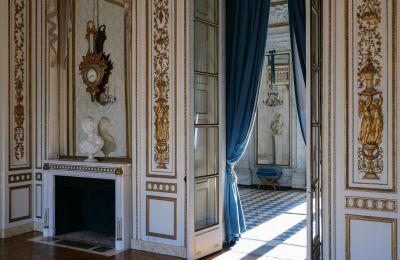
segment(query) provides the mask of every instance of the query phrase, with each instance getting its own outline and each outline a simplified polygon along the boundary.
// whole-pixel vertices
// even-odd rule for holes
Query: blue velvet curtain
[[[306,32],[305,5],[305,0],[288,0],[289,17],[289,21],[291,45],[292,57],[294,76],[295,89],[296,103],[301,130],[303,137],[305,143],[306,139]]]
[[[240,234],[246,230],[245,222],[239,195],[237,184],[237,178],[234,170],[234,166],[240,159],[244,152],[248,142],[254,121],[256,111],[257,101],[265,54],[269,12],[270,6],[270,0],[226,0],[226,75],[227,79],[226,84],[226,150],[227,162],[225,192],[225,203],[224,207],[227,242],[234,243],[240,238]]]

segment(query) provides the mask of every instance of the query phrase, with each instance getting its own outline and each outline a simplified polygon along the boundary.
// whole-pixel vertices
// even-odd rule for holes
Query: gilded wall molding
[[[49,171],[53,170],[62,171],[83,172],[100,173],[122,175],[124,174],[123,169],[119,167],[107,167],[95,166],[75,165],[54,164],[52,163],[44,163],[43,166],[43,170]]]
[[[361,197],[351,196],[346,196],[345,199],[345,207],[348,209],[358,209],[374,211],[393,212],[393,213],[397,212],[397,200],[392,199],[376,198]]]
[[[8,175],[8,181],[10,184],[13,183],[24,182],[33,180],[32,179],[32,173],[28,172],[29,173],[12,174]]]
[[[9,61],[9,66],[10,70],[9,75],[10,92],[9,103],[10,108],[9,131],[10,136],[9,141],[9,166],[10,170],[15,169],[25,169],[30,168],[31,161],[30,144],[30,68],[29,64],[30,60],[30,29],[29,25],[30,13],[30,1],[22,0],[14,0],[10,2],[10,25],[9,32],[10,36],[9,41],[10,52]]]
[[[393,260],[397,260],[397,219],[393,218],[374,217],[358,215],[346,214],[345,217],[345,259],[347,260],[351,260],[350,254],[351,252],[351,229],[350,225],[352,220],[367,221],[383,223],[387,223],[391,225],[391,250],[392,258]]]
[[[176,240],[177,238],[177,199],[175,198],[163,197],[147,195],[146,198],[146,235],[149,236],[163,238],[167,239]],[[154,232],[150,231],[151,227],[150,226],[150,200],[161,201],[165,201],[172,202],[173,204],[173,210],[174,214],[173,219],[173,233],[172,235]]]
[[[177,193],[177,185],[174,183],[157,182],[147,181],[146,184],[146,191],[160,192],[167,193]]]
[[[9,218],[9,223],[20,221],[24,220],[29,219],[32,217],[32,197],[31,184],[26,184],[28,185],[17,186],[9,187],[9,214],[8,212]],[[28,199],[29,203],[28,205],[29,209],[28,210],[28,214],[24,216],[14,217],[12,215],[13,203],[12,205],[13,196],[12,198],[13,191],[18,190],[20,189],[28,189],[29,198]]]

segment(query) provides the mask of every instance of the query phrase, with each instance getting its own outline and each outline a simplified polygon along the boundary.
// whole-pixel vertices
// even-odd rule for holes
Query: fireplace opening
[[[113,180],[60,176],[55,176],[55,236],[63,238],[88,242],[110,246],[113,246],[115,241],[115,183]]]

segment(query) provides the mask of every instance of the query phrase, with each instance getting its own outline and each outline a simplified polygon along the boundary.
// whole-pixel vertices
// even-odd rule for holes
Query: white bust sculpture
[[[100,120],[99,125],[98,127],[100,136],[104,139],[104,144],[101,150],[102,150],[105,156],[108,157],[110,153],[115,151],[117,147],[114,137],[111,134],[112,124],[111,120],[107,117],[102,117]]]
[[[280,136],[284,134],[286,127],[284,123],[282,122],[283,116],[280,114],[277,115],[277,120],[272,122],[271,127],[272,132],[274,136]]]
[[[97,161],[94,157],[95,154],[99,151],[100,151],[104,144],[104,142],[102,138],[98,135],[97,128],[97,124],[95,120],[91,117],[89,116],[84,119],[83,119],[81,123],[83,131],[87,135],[86,139],[81,140],[79,147],[81,153],[86,154],[88,155],[88,159],[84,161],[90,162]]]

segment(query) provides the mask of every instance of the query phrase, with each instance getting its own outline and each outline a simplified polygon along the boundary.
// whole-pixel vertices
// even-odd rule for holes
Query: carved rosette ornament
[[[358,7],[357,19],[360,31],[359,34],[360,39],[359,44],[358,79],[359,87],[361,90],[358,94],[358,113],[361,120],[361,124],[359,132],[358,141],[361,146],[358,149],[358,169],[364,174],[363,179],[379,179],[378,174],[382,173],[383,169],[383,149],[379,146],[382,142],[383,123],[382,106],[383,101],[382,92],[375,87],[381,85],[381,73],[382,69],[380,64],[382,37],[378,29],[378,26],[381,20],[380,13],[380,2],[377,0],[363,0]]]
[[[170,80],[169,73],[170,66],[169,61],[169,38],[168,27],[170,15],[168,8],[169,0],[154,0],[154,10],[153,14],[154,18],[153,47],[154,54],[153,61],[154,72],[153,76],[154,84],[154,103],[153,110],[155,115],[155,119],[154,123],[155,129],[154,135],[156,142],[154,146],[154,162],[155,160],[158,169],[166,169],[170,159],[169,154],[169,127],[170,123],[169,118],[169,110],[170,110],[168,93]]]

